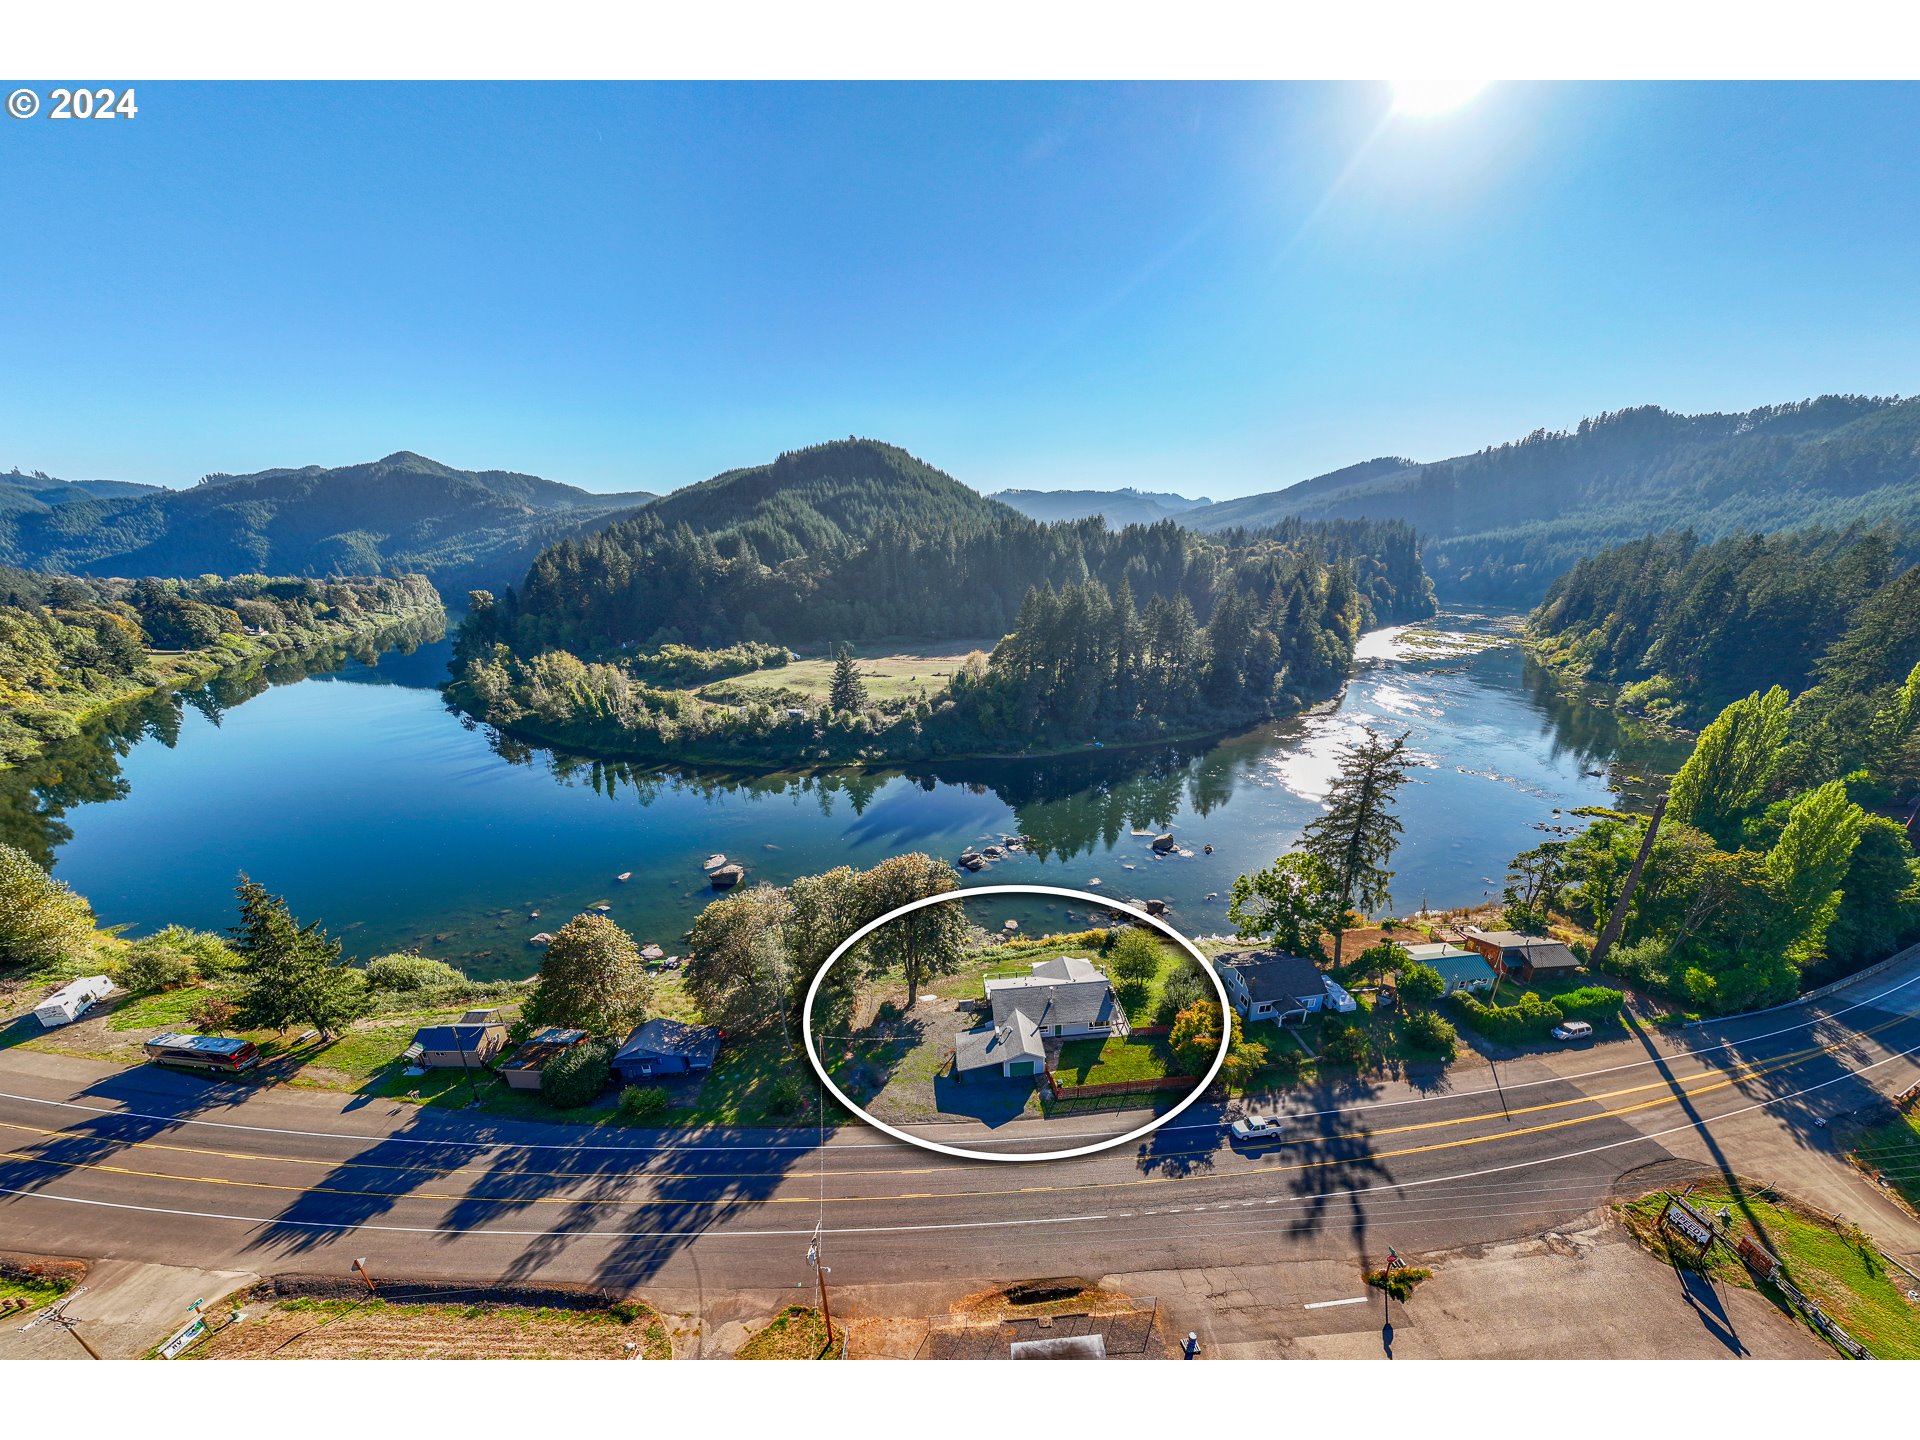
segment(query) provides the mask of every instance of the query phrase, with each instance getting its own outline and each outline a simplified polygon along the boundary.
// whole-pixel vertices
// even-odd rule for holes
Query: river
[[[445,642],[315,673],[278,672],[144,704],[0,780],[0,837],[32,849],[92,902],[101,921],[141,934],[171,921],[209,929],[231,924],[234,879],[242,870],[340,937],[356,958],[413,947],[483,976],[522,976],[538,963],[528,937],[599,901],[637,938],[673,948],[711,894],[699,862],[719,850],[767,882],[919,848],[952,861],[965,848],[1018,832],[1035,846],[968,878],[969,883],[1042,883],[1169,900],[1174,924],[1196,935],[1226,929],[1224,895],[1235,876],[1282,853],[1316,814],[1341,748],[1365,726],[1408,734],[1421,763],[1398,806],[1406,833],[1393,865],[1395,909],[1475,903],[1501,890],[1507,860],[1578,806],[1611,804],[1623,783],[1673,764],[1672,746],[1623,730],[1614,712],[1560,694],[1517,647],[1518,616],[1454,613],[1364,636],[1354,679],[1332,707],[1206,744],[1089,753],[1041,762],[938,764],[897,771],[765,776],[595,762],[515,743],[448,711],[434,687],[445,673]],[[1056,926],[1080,908],[1033,903],[1021,923]],[[1189,854],[1154,857],[1148,839],[1170,827]]]

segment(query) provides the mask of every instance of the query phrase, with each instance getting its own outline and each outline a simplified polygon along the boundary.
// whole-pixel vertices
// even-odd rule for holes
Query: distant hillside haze
[[[136,493],[66,494],[60,503],[0,510],[0,563],[93,575],[187,577],[209,574],[325,575],[426,573],[447,596],[463,599],[465,590],[510,582],[548,545],[650,502],[649,492],[598,494],[539,477],[503,471],[464,471],[403,450],[375,462],[334,468],[273,469],[247,475],[216,474],[183,491],[140,486]]]
[[[1037,521],[1077,520],[1099,516],[1116,529],[1131,524],[1151,524],[1161,520],[1179,517],[1214,503],[1206,497],[1191,498],[1171,493],[1149,493],[1129,487],[1116,490],[1055,490],[1009,489],[991,493],[990,497]]]
[[[1884,525],[1920,531],[1920,400],[1857,396],[1829,396],[1734,414],[1683,415],[1650,406],[1602,414],[1569,431],[1538,431],[1518,441],[1429,464],[1383,457],[1276,491],[1214,505],[1182,516],[1182,523],[1207,531],[1271,524],[1283,519],[1403,519],[1422,534],[1427,568],[1446,598],[1527,603],[1580,559],[1626,539],[1674,529],[1691,529],[1706,539],[1734,533],[1765,533],[1813,524],[1835,527]]]

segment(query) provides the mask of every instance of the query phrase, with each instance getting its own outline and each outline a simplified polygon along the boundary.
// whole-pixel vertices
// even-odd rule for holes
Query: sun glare
[[[1418,116],[1435,116],[1457,109],[1472,100],[1489,82],[1485,80],[1445,76],[1430,76],[1422,78],[1391,81],[1394,113]]]

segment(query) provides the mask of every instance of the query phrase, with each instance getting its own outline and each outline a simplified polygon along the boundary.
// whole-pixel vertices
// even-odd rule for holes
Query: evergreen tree
[[[231,930],[243,987],[233,1019],[240,1028],[284,1030],[301,1023],[330,1038],[369,1010],[371,1004],[362,973],[340,964],[341,945],[315,922],[302,926],[293,918],[285,902],[242,874],[238,886],[240,923]]]
[[[1414,762],[1405,755],[1407,734],[1388,740],[1369,728],[1360,742],[1349,748],[1329,791],[1329,811],[1306,827],[1301,848],[1327,867],[1342,916],[1335,929],[1335,966],[1341,962],[1346,914],[1357,907],[1368,913],[1387,902],[1393,873],[1387,866],[1403,828],[1393,810],[1394,796]]]
[[[844,644],[839,647],[830,687],[829,705],[836,712],[858,713],[866,708],[867,700],[866,688],[859,674],[851,648]]]

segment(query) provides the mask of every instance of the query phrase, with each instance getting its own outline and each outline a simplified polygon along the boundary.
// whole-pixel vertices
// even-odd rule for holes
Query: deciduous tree
[[[544,953],[536,986],[523,1011],[535,1025],[577,1028],[602,1036],[621,1035],[642,1017],[652,997],[652,985],[634,940],[605,914],[579,914],[560,928]]]

